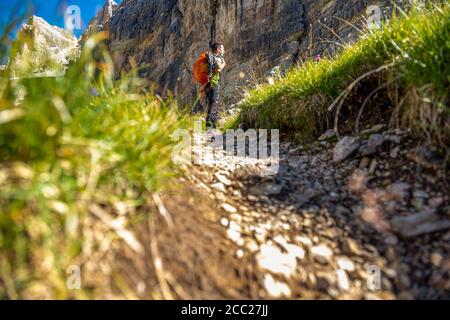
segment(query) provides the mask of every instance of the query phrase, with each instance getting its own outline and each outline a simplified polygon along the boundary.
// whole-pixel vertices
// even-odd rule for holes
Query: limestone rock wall
[[[375,3],[384,5],[384,1],[362,0],[152,0],[124,0],[115,10],[109,22],[110,47],[117,70],[129,70],[133,64],[140,67],[147,66],[140,71],[142,76],[152,81],[157,92],[165,95],[169,90],[180,100],[188,102],[197,94],[192,78],[192,66],[199,54],[208,48],[213,41],[217,40],[225,44],[227,66],[224,74],[223,103],[228,105],[239,100],[241,93],[241,87],[261,77],[278,65],[282,71],[294,63],[303,61],[316,54],[332,54],[338,46],[332,42],[354,41],[358,33],[357,28],[363,27],[363,18],[369,5]]]

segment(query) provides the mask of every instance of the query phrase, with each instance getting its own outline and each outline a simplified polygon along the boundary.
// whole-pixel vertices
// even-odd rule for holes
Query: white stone
[[[338,257],[336,260],[338,265],[341,270],[349,271],[351,272],[355,270],[355,266],[354,264],[349,258],[345,257]]]
[[[237,211],[237,209],[229,204],[225,203],[220,206],[226,211],[230,213],[236,213]]]
[[[297,266],[297,261],[296,257],[292,254],[288,253],[283,253],[278,247],[271,245],[265,244],[261,246],[260,252],[257,256],[258,263],[261,268],[272,272],[276,274],[282,274],[288,278],[295,274]]]
[[[218,173],[216,173],[215,176],[220,182],[227,186],[230,186],[232,184],[230,180],[224,176]]]
[[[344,270],[337,270],[336,275],[337,273],[337,277],[338,287],[342,290],[348,290],[350,287],[350,283],[347,274]]]
[[[268,274],[266,274],[264,281],[264,286],[268,294],[273,298],[281,298],[283,297],[288,298],[292,295],[291,290],[288,285],[282,282],[275,280],[272,275]]]
[[[324,264],[329,263],[331,258],[332,258],[333,254],[332,250],[327,246],[325,244],[321,244],[311,248],[311,253],[313,258],[320,263]]]

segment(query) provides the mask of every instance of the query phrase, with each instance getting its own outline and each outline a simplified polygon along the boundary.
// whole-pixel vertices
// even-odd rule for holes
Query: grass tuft
[[[63,77],[15,78],[9,66],[0,77],[0,299],[47,299],[133,297],[133,290],[127,290],[125,283],[114,268],[116,256],[127,252],[142,253],[142,247],[133,231],[133,224],[150,213],[152,194],[163,188],[169,177],[178,173],[171,161],[171,153],[176,143],[169,138],[174,130],[185,125],[187,118],[180,113],[174,101],[161,101],[147,91],[145,81],[130,75],[118,81],[114,80],[111,59],[101,45],[105,35],[98,34],[87,41],[79,59],[68,68]],[[77,267],[81,272],[81,290],[68,286],[77,272]],[[15,43],[13,47],[19,48],[21,43]]]
[[[341,52],[333,58],[325,58],[319,63],[308,61],[300,67],[292,69],[286,76],[278,80],[272,85],[258,85],[247,93],[241,104],[242,109],[238,119],[233,122],[235,126],[242,123],[245,127],[277,128],[302,140],[312,139],[335,124],[334,118],[343,120],[346,125],[344,130],[348,130],[355,122],[358,112],[363,104],[367,105],[364,112],[376,112],[378,108],[383,108],[397,117],[392,122],[411,129],[419,136],[446,147],[450,142],[449,120],[450,48],[450,1],[445,1],[439,4],[431,4],[424,6],[414,6],[405,14],[396,14],[378,30],[369,32],[352,45],[344,45]],[[363,103],[373,90],[380,87],[384,87],[386,98],[384,102]],[[350,89],[349,85],[364,74],[368,75],[355,82]],[[377,72],[372,72],[382,66],[391,66]],[[333,106],[343,104],[343,112]]]

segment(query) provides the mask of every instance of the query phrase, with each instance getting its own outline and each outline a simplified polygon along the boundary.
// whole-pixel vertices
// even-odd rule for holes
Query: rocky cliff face
[[[24,41],[19,53],[11,63],[12,65],[13,74],[17,76],[28,74],[43,73],[57,71],[63,71],[70,61],[75,60],[79,53],[79,47],[77,38],[63,29],[49,24],[44,19],[34,16],[29,19],[28,24],[24,24],[20,30],[19,35]]]
[[[209,44],[217,40],[225,44],[227,66],[224,76],[223,101],[227,104],[237,101],[240,96],[240,87],[246,84],[253,78],[260,78],[278,65],[282,71],[291,65],[319,53],[333,52],[336,46],[332,42],[353,41],[357,33],[356,28],[352,26],[361,27],[367,6],[374,1],[368,0],[156,0],[152,1],[132,0],[124,0],[115,10],[109,22],[110,47],[117,70],[129,70],[132,65],[148,66],[141,71],[141,75],[154,82],[157,90],[162,93],[170,91],[182,100],[187,101],[196,95],[196,90],[192,80],[192,66],[199,54],[208,48]]]
[[[115,11],[118,6],[116,2],[112,0],[107,0],[103,6],[98,12],[95,17],[91,20],[84,35],[83,34],[82,40],[85,40],[87,36],[94,33],[103,31],[107,31],[108,29],[109,22]]]

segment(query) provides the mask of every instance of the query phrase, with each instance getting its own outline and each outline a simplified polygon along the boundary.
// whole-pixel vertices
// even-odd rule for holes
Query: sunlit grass
[[[169,136],[172,132],[186,123],[187,119],[180,113],[174,101],[161,101],[146,90],[146,82],[130,74],[115,82],[110,58],[102,48],[103,35],[99,34],[87,41],[79,60],[70,66],[63,77],[31,78],[14,78],[10,68],[6,69],[0,80],[0,298],[97,298],[130,296],[118,274],[114,270],[114,256],[129,249],[138,254],[141,247],[132,231],[132,222],[151,214],[148,209],[152,193],[161,189],[172,175],[177,174],[177,168],[172,164],[170,156],[175,143]],[[68,267],[73,265],[82,267],[82,290],[71,290],[67,285]]]
[[[310,61],[297,68],[292,69],[286,76],[278,80],[272,85],[259,85],[249,91],[241,105],[242,111],[239,118],[235,120],[234,125],[242,123],[249,127],[279,128],[285,133],[292,133],[304,140],[317,136],[327,127],[332,126],[336,108],[328,109],[331,104],[351,82],[362,75],[385,65],[393,65],[377,75],[383,84],[391,81],[400,101],[387,101],[386,104],[391,104],[398,108],[398,115],[403,125],[413,129],[420,135],[443,144],[448,143],[450,135],[448,122],[449,110],[448,101],[450,66],[450,5],[448,1],[420,8],[414,6],[407,14],[401,12],[394,16],[379,30],[369,32],[354,44],[345,46],[337,57],[324,59],[319,63]],[[359,108],[361,105],[353,105],[348,100],[343,102],[347,108]]]

